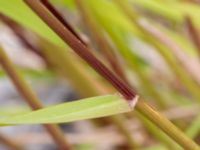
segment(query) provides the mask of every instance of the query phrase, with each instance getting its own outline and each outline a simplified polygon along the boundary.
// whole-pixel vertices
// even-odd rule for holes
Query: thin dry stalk
[[[39,99],[37,97],[29,86],[24,79],[20,74],[13,63],[10,60],[2,48],[0,48],[0,62],[3,68],[7,73],[14,84],[19,93],[23,96],[26,101],[30,106],[33,110],[35,110],[43,108],[43,106]],[[71,147],[65,138],[64,135],[59,127],[56,125],[44,124],[45,127],[59,147],[60,147],[61,150],[71,150]]]
[[[24,31],[25,31],[24,28],[12,19],[7,16],[3,15],[5,14],[0,13],[0,20],[8,26],[18,38],[23,45],[25,47],[30,50],[31,50],[44,60],[45,60],[46,63],[48,64],[48,63],[44,55],[43,54],[42,52],[41,54],[41,50],[40,48],[33,45],[26,37]]]

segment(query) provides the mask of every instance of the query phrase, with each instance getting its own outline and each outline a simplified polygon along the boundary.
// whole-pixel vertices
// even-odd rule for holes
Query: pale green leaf
[[[174,22],[181,23],[181,24],[184,22],[185,18],[185,16],[190,16],[194,21],[194,22],[197,26],[198,27],[200,23],[199,19],[198,19],[200,16],[200,9],[199,5],[196,5],[192,3],[184,3],[176,1],[170,3],[166,3],[166,1],[160,1],[160,2],[153,0],[131,0],[131,2],[137,6],[139,6],[145,8],[145,10],[148,10],[155,13],[156,14],[164,17]]]
[[[88,119],[103,117],[122,113],[128,112],[132,110],[128,103],[120,96],[116,95],[107,95],[105,96],[101,96],[89,98],[72,102],[69,102],[49,107],[35,111],[30,112],[14,116],[7,117],[5,116],[1,116],[0,123],[0,125],[4,126],[8,125],[27,124],[35,124],[56,123],[63,123],[81,120]]]
[[[198,115],[194,120],[191,125],[187,128],[186,133],[189,137],[193,139],[197,137],[197,136],[200,131],[200,115]]]
[[[70,9],[75,9],[75,7],[74,0],[53,0],[50,2],[52,2],[59,5],[64,6],[65,6]]]
[[[146,66],[147,64],[144,59],[134,52],[130,46],[130,40],[131,36],[133,39],[133,35],[137,35],[139,31],[138,30],[131,22],[129,18],[113,3],[110,1],[103,0],[99,1],[88,0],[88,6],[94,19],[100,24],[105,31],[109,34],[113,41],[116,45],[119,51],[126,60],[136,64],[139,66]],[[103,8],[105,11],[101,12]],[[118,17],[113,17],[113,16],[117,16]]]
[[[63,47],[66,47],[66,45],[64,45],[64,42],[48,27],[33,11],[22,1],[24,0],[0,0],[0,12],[10,17],[22,25],[30,29],[38,34],[44,38],[48,39],[50,41],[55,44],[59,45]]]

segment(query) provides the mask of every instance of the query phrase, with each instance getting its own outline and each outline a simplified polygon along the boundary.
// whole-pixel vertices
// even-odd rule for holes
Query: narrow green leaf
[[[7,117],[5,116],[1,116],[0,123],[1,126],[13,125],[22,124],[35,124],[56,123],[63,123],[81,120],[85,119],[89,119],[102,117],[123,113],[128,112],[132,110],[128,103],[120,96],[116,95],[107,95],[105,96],[101,96],[84,99],[72,102],[69,102],[49,107],[35,111],[30,112],[14,116]]]

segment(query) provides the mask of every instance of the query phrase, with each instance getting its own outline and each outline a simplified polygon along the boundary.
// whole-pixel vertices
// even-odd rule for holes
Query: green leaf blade
[[[64,123],[81,120],[88,119],[103,117],[128,112],[132,110],[128,103],[120,96],[116,95],[105,95],[107,96],[102,96],[94,97],[72,102],[69,102],[53,106],[30,112],[19,115],[9,117],[5,117],[0,119],[0,125],[3,126],[11,125],[30,124],[36,124],[57,123]]]

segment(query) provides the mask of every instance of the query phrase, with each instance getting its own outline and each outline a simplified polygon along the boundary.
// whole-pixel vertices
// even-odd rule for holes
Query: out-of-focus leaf
[[[141,58],[137,52],[140,49],[134,50],[133,49],[132,42],[137,35],[141,36],[141,33],[136,26],[134,26],[129,18],[123,13],[121,9],[116,6],[118,5],[116,5],[110,1],[103,0],[99,1],[87,0],[89,1],[89,5],[91,9],[91,14],[94,14],[94,18],[100,23],[103,28],[109,35],[118,49],[120,53],[129,66],[134,72],[139,80],[141,86],[145,91],[147,93],[155,99],[161,104],[159,105],[164,105],[163,103],[167,101],[162,97],[160,95],[152,85],[153,85],[146,75],[145,73],[145,69],[149,67],[149,66],[143,58]],[[109,10],[107,11],[102,12],[102,9]],[[119,16],[119,18],[117,17],[112,17],[115,16]]]
[[[112,2],[104,0],[98,1],[88,0],[88,6],[89,6],[91,10],[91,14],[95,15],[93,16],[106,31],[110,36],[115,43],[120,52],[125,59],[141,66],[142,65],[147,65],[145,61],[131,49],[130,44],[131,43],[130,39],[133,38],[133,35],[137,35],[139,31],[138,30],[131,22],[127,16],[115,5]],[[102,10],[106,10],[104,11],[102,13]],[[113,17],[113,16],[117,16],[118,17]]]
[[[21,69],[20,71],[26,76],[31,78],[38,79],[52,79],[53,77],[53,73],[51,71],[47,70],[39,70],[25,69]]]
[[[64,43],[49,27],[29,8],[26,5],[23,1],[24,0],[0,0],[0,12],[10,17],[22,25],[30,29],[43,37],[48,40],[57,45],[59,45],[63,47],[66,47],[66,45],[64,45]]]
[[[169,9],[170,8],[165,6],[169,4],[158,2],[159,1],[139,0],[131,0],[132,3],[136,5],[146,9],[147,10],[149,10],[155,13],[156,14],[160,15],[175,22],[179,21],[180,22],[181,22],[183,18],[182,17],[180,12],[178,12],[175,8],[174,10],[174,6]]]
[[[5,76],[5,74],[1,69],[0,72],[0,78]]]
[[[66,6],[67,8],[74,9],[75,7],[74,0],[52,0],[52,2],[59,5]]]
[[[0,115],[3,116],[1,115],[6,116],[13,116],[25,113],[30,112],[30,108],[29,108],[26,106],[5,106],[3,107],[4,106],[0,107]]]
[[[191,125],[186,131],[186,134],[191,138],[193,139],[197,136],[200,131],[200,115],[198,115],[196,119],[195,117],[194,123],[193,121]]]
[[[196,25],[200,25],[200,22],[198,18],[200,17],[200,7],[191,3],[187,3],[177,2],[176,1],[169,3],[167,3],[163,1],[161,2],[162,1],[144,0],[131,0],[132,3],[142,7],[149,11],[154,12],[154,13],[164,17],[174,22],[181,23],[183,23],[184,19],[185,16],[188,15],[195,21]]]
[[[1,116],[0,123],[1,126],[7,125],[28,124],[35,124],[56,123],[63,123],[81,120],[85,119],[89,119],[108,116],[123,113],[128,112],[132,110],[128,103],[120,96],[114,95],[107,95],[105,96],[101,96],[89,98],[73,102],[69,102],[49,107],[35,111],[14,116],[11,117]]]
[[[20,69],[20,72],[26,77],[33,79],[43,79],[47,80],[48,79],[50,80],[54,77],[52,72],[48,70],[40,70],[24,69]],[[0,78],[7,77],[7,74],[3,71],[0,70]]]
[[[146,148],[140,149],[143,150],[167,150],[167,148],[162,145],[155,145],[157,146],[153,146]]]

